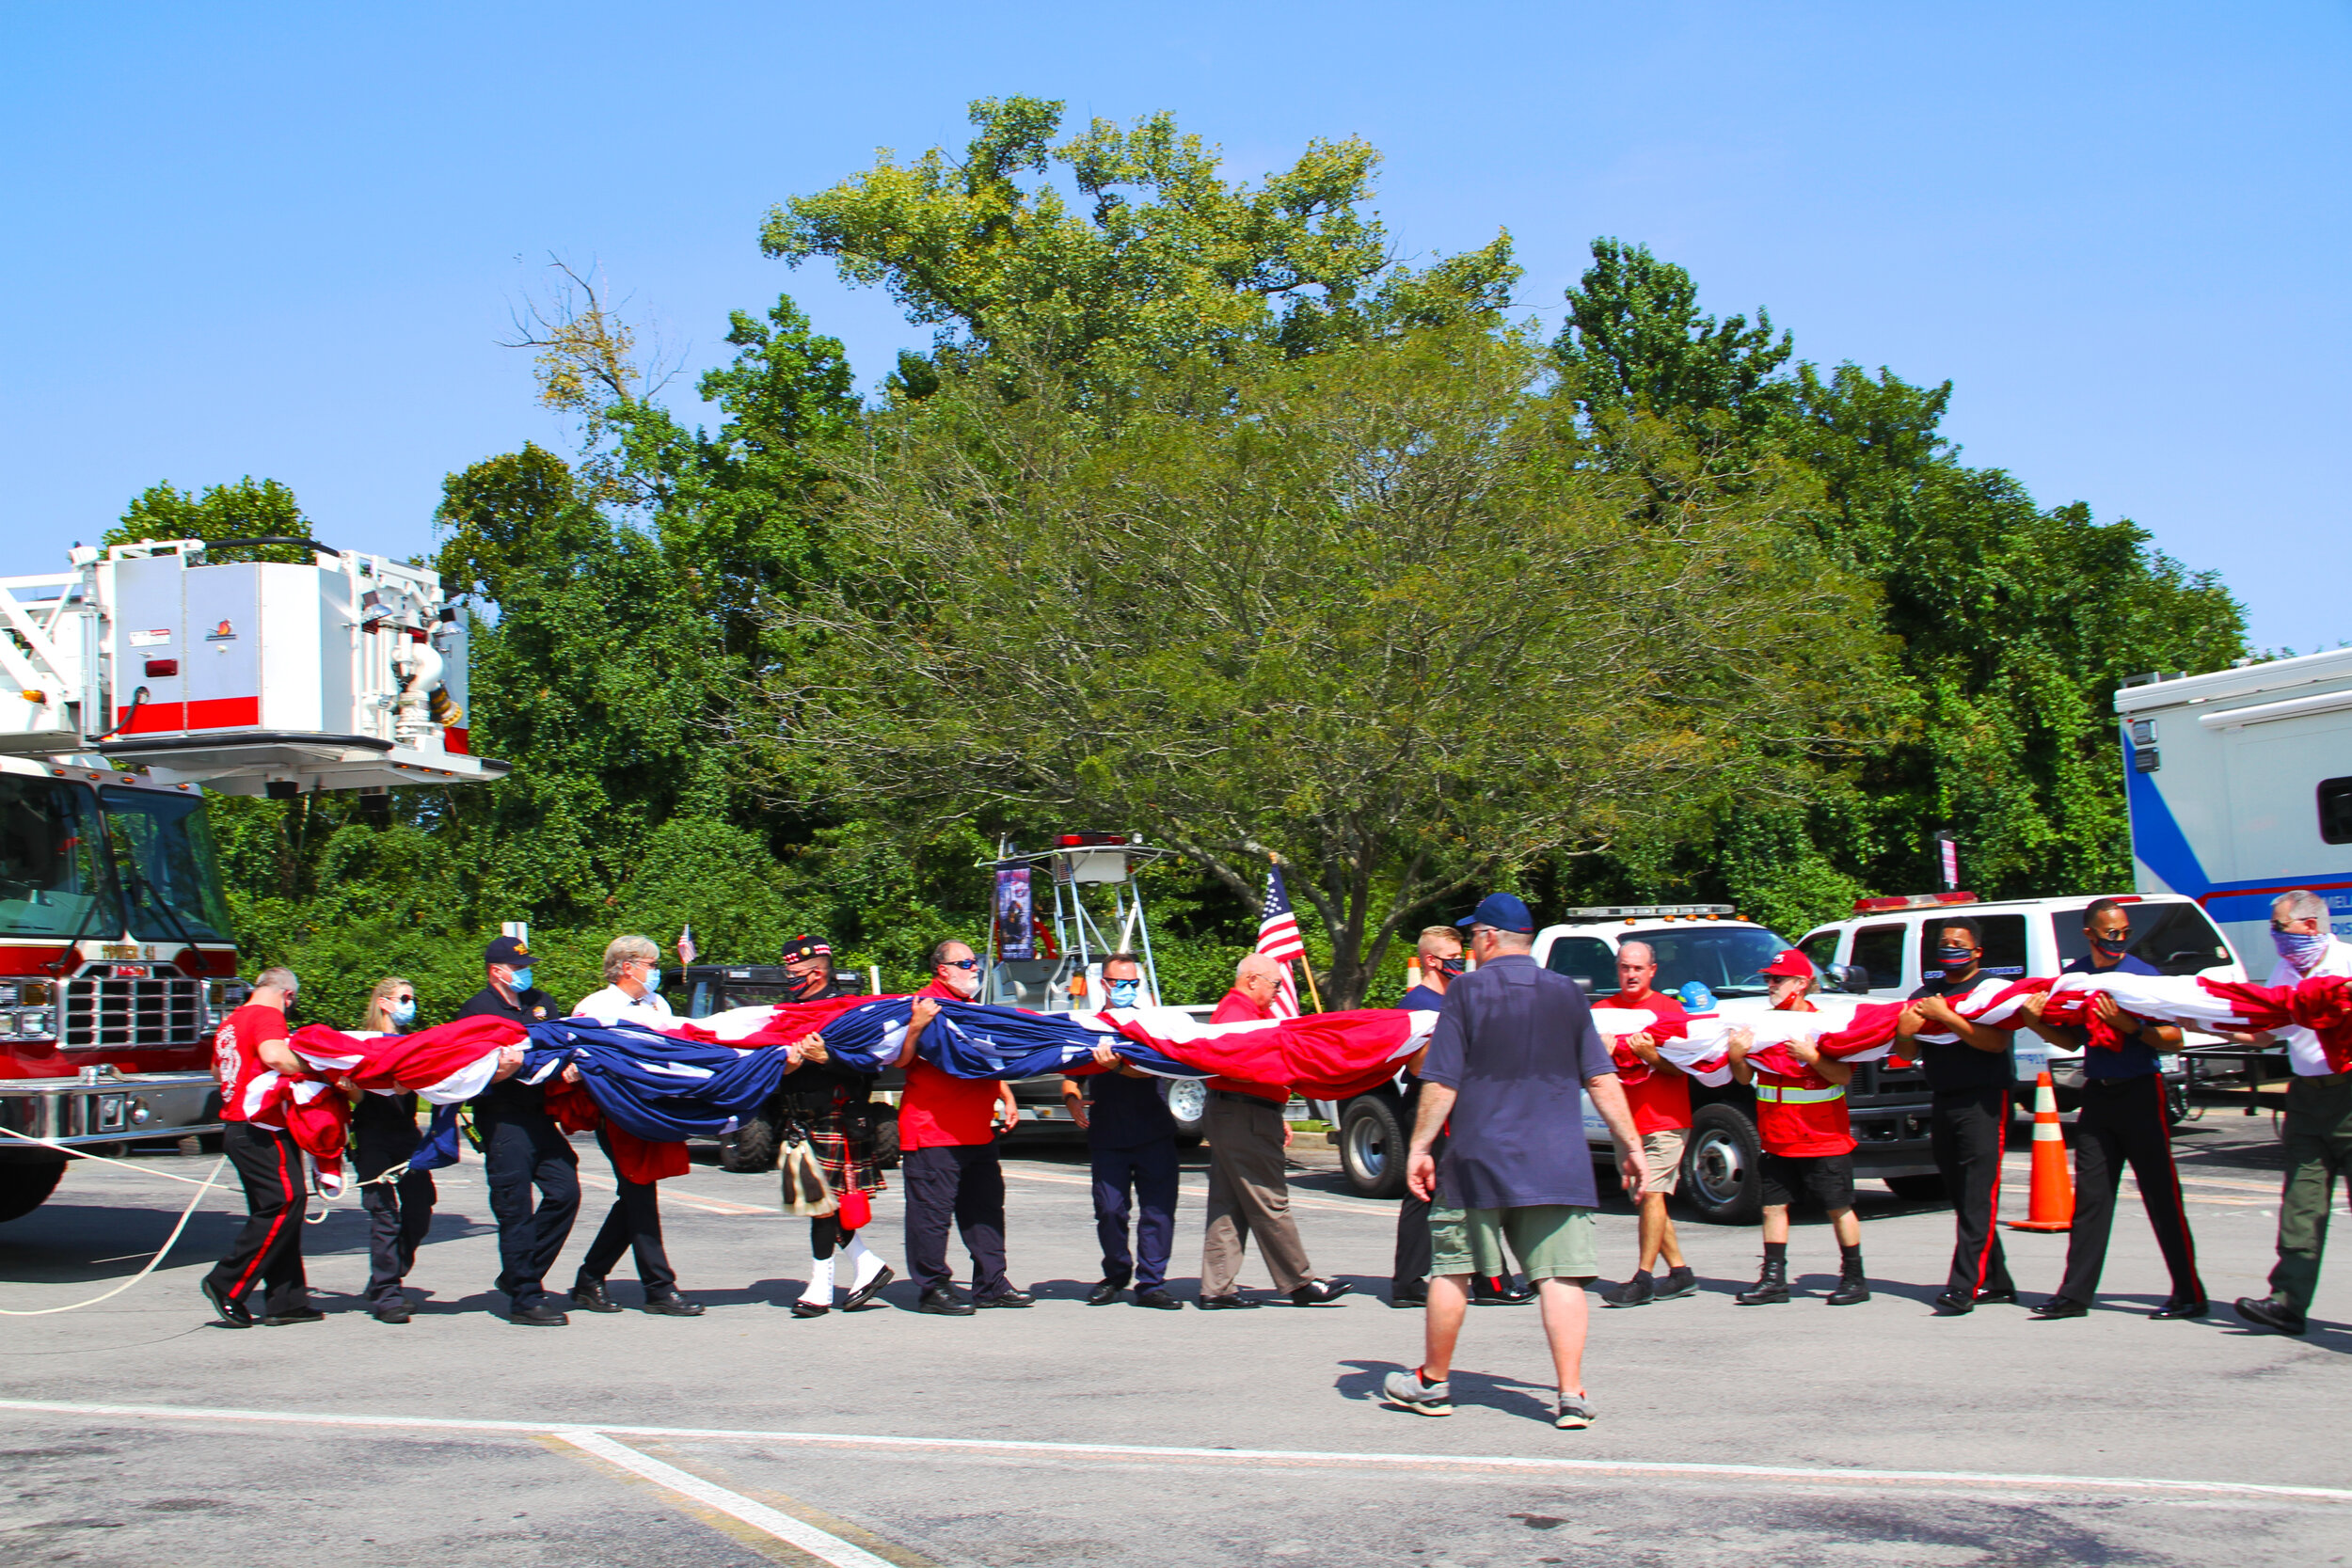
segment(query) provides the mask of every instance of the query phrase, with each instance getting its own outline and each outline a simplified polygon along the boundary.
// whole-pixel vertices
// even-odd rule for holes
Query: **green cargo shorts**
[[[1514,1208],[1457,1210],[1433,1207],[1429,1214],[1433,1276],[1473,1275],[1491,1277],[1511,1272],[1505,1243],[1530,1283],[1552,1277],[1582,1284],[1598,1275],[1595,1209],[1562,1204]]]

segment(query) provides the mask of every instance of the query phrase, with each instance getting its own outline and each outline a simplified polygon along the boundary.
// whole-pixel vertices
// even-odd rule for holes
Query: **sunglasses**
[[[981,959],[974,958],[962,960],[946,960],[941,966],[967,971],[976,969],[980,966]]]

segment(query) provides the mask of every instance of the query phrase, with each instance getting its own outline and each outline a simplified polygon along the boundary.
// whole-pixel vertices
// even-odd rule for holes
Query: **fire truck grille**
[[[64,1050],[188,1046],[199,1042],[204,1010],[200,979],[73,979],[64,983],[60,1041]]]

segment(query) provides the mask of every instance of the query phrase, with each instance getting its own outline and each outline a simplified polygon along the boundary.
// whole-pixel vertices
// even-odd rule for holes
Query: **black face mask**
[[[2128,934],[2121,938],[2111,939],[2094,936],[2090,939],[2092,947],[2101,955],[2112,958],[2124,957],[2128,950],[2130,940]]]
[[[1457,957],[1439,960],[1438,967],[1444,974],[1450,976],[1458,976],[1466,973],[1466,959]]]
[[[1974,971],[1979,959],[1979,953],[1973,949],[1951,947],[1938,947],[1937,958],[1947,976],[1964,974]]]

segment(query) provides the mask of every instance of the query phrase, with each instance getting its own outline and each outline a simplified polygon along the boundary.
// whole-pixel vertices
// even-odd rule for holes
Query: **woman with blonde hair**
[[[403,1282],[428,1230],[437,1193],[430,1172],[408,1172],[390,1183],[374,1180],[412,1158],[422,1141],[417,1123],[418,1096],[372,1090],[358,1096],[352,1119],[353,1165],[369,1220],[371,1273],[363,1296],[373,1317],[382,1323],[400,1324],[411,1320]],[[391,975],[376,983],[370,997],[363,1033],[373,1035],[406,1033],[414,1026],[416,1012],[415,986],[405,978]]]

